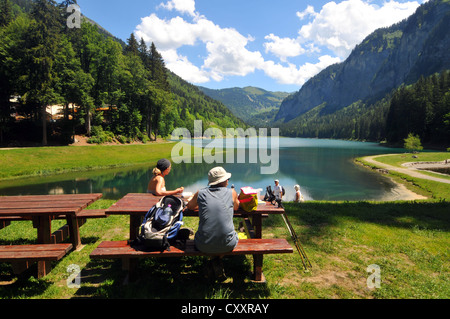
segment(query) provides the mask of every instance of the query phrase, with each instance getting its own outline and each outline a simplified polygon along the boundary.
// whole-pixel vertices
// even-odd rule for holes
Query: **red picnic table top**
[[[77,215],[85,208],[102,197],[102,193],[96,193],[92,194],[78,194],[56,195],[36,195],[14,196],[6,196],[0,197],[0,220],[15,217],[33,219],[34,224],[38,231],[38,235],[37,244],[48,244],[53,242],[51,231],[51,221],[55,216],[66,215],[69,226],[70,235],[74,248],[78,248],[81,244]]]
[[[0,197],[0,223],[4,219],[15,219],[22,220],[33,219],[33,227],[37,228],[37,244],[50,247],[52,245],[56,244],[57,238],[52,234],[51,223],[54,218],[61,215],[65,215],[66,217],[69,236],[72,244],[69,246],[78,249],[81,247],[81,241],[77,214],[81,213],[83,209],[102,197],[102,193],[98,194],[79,194],[57,195],[36,195],[14,196],[4,196]],[[42,276],[50,271],[52,264],[48,261],[38,261],[38,276]],[[28,265],[26,261],[22,266],[27,269]],[[63,251],[59,253],[65,254],[68,251]],[[42,252],[38,255],[42,258]],[[27,259],[33,259],[28,255]],[[37,249],[34,245],[32,249]],[[14,246],[15,250],[18,247]],[[59,258],[59,255],[54,258]]]
[[[127,215],[125,214],[132,215],[136,214],[139,215],[146,214],[152,206],[156,204],[162,197],[150,194],[140,193],[129,193],[106,210],[107,214]],[[237,215],[268,214],[283,214],[284,209],[278,207],[266,202],[267,203],[259,204],[257,210],[253,212],[249,213],[241,209],[241,208],[234,213]],[[197,216],[197,213],[185,211],[187,212],[186,216]]]
[[[163,197],[159,196],[155,196],[151,194],[143,193],[129,193],[106,210],[107,215],[130,215],[130,240],[135,239],[139,232],[138,229],[142,222],[142,218],[149,210],[153,206]],[[252,225],[250,226],[254,228],[254,234],[255,238],[262,238],[262,216],[270,214],[284,214],[284,208],[280,208],[269,203],[264,203],[259,205],[256,211],[250,213],[245,211],[240,208],[235,212],[235,217],[252,217]],[[198,216],[198,212],[186,210],[183,213],[184,216]]]
[[[14,196],[6,196],[0,197],[0,219],[3,217],[21,217],[45,215],[56,215],[60,214],[71,215],[69,214],[75,215],[83,209],[102,197],[102,194],[68,194],[66,195],[36,195]]]

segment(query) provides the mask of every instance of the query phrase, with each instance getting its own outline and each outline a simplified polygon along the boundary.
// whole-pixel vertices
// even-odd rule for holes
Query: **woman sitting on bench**
[[[172,191],[166,191],[165,181],[164,177],[170,173],[171,169],[171,164],[169,160],[165,159],[162,159],[157,162],[157,166],[153,170],[153,176],[148,185],[147,193],[150,193],[156,196],[163,196],[181,194],[184,190],[183,186]]]

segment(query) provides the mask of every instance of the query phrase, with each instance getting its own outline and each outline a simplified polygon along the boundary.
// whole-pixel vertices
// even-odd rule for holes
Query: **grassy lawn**
[[[71,253],[55,264],[51,273],[40,281],[32,277],[13,277],[9,264],[0,264],[0,279],[12,283],[0,286],[0,298],[47,298],[55,299],[79,297],[86,298],[188,298],[192,299],[239,298],[297,299],[336,298],[450,298],[450,217],[448,213],[450,206],[447,202],[406,202],[384,203],[360,202],[312,202],[302,204],[286,203],[286,210],[314,267],[305,273],[298,253],[264,256],[264,274],[268,283],[257,284],[250,281],[251,257],[226,258],[224,262],[226,273],[230,279],[223,283],[208,284],[203,278],[203,258],[197,258],[141,260],[138,269],[139,281],[124,286],[125,273],[121,269],[120,260],[90,260],[89,254],[102,240],[125,240],[128,233],[128,218],[124,216],[111,216],[106,219],[90,220],[81,228],[82,243],[86,246],[80,251]],[[0,244],[32,242],[36,234],[30,222],[16,222],[0,232]],[[290,238],[281,216],[272,216],[264,221],[264,237]],[[373,264],[379,265],[381,270],[381,289],[371,289],[367,287],[367,267]],[[81,289],[67,288],[67,266],[77,264],[81,269]],[[114,202],[101,199],[93,208],[108,207]],[[197,219],[187,218],[187,226],[196,229]],[[55,229],[60,226],[55,222]]]
[[[310,271],[304,272],[299,253],[265,256],[263,270],[267,284],[252,283],[249,275],[253,257],[229,257],[224,260],[225,271],[229,279],[223,283],[209,283],[203,279],[203,268],[204,258],[188,257],[180,259],[149,259],[140,261],[138,267],[139,281],[123,285],[125,274],[121,269],[121,262],[117,260],[90,260],[89,255],[102,240],[126,240],[129,230],[129,220],[127,216],[110,216],[105,219],[91,219],[81,228],[82,250],[68,254],[60,261],[53,264],[54,268],[48,276],[39,280],[33,277],[37,268],[30,269],[30,276],[14,277],[9,264],[0,263],[0,298],[9,299],[123,298],[202,299],[373,299],[446,299],[450,298],[450,210],[448,185],[427,184],[422,180],[412,180],[416,188],[428,187],[426,191],[433,195],[435,199],[425,201],[373,202],[327,202],[285,203],[286,211],[313,266]],[[164,153],[154,154],[153,145],[143,146],[118,146],[110,149],[91,162],[107,165],[113,162],[125,165],[127,160],[123,156],[131,156],[137,163],[146,160],[155,162]],[[0,231],[0,245],[33,243],[36,237],[36,231],[30,222],[15,222]],[[286,238],[292,242],[281,216],[270,216],[263,223],[263,238]],[[377,264],[381,271],[381,287],[372,289],[367,288],[367,266]],[[81,268],[81,288],[69,288],[67,267],[74,264]],[[91,208],[108,208],[115,202],[110,200],[99,200]],[[185,218],[186,226],[195,230],[199,220],[195,218]],[[74,155],[67,154],[65,170],[77,169],[67,163],[74,160]],[[58,170],[57,157],[51,157],[49,168],[54,171]],[[92,150],[77,148],[77,154],[88,154]],[[160,151],[170,153],[170,147],[162,144]],[[55,221],[52,225],[56,231],[61,225],[62,221]],[[36,162],[45,162],[44,155],[40,153],[42,159]]]
[[[386,164],[398,167],[403,167],[402,164],[405,163],[431,162],[442,162],[450,158],[450,153],[441,152],[433,153],[422,153],[414,154],[414,158],[412,154],[401,154],[386,156],[377,157],[377,161]],[[423,174],[437,177],[450,180],[450,176],[443,174],[439,174],[429,171],[421,170],[420,172]]]
[[[43,175],[47,175],[70,172],[88,170],[129,166],[142,164],[155,163],[161,158],[168,157],[169,159],[174,143],[149,143],[151,144],[133,145],[91,146],[30,148],[7,150],[0,150],[1,161],[0,170],[0,180]]]
[[[429,153],[407,154],[398,154],[386,156],[381,156],[377,158],[377,161],[387,164],[400,167],[403,163],[416,162],[440,162],[450,158],[450,152],[431,152]],[[415,157],[412,156],[415,155]]]

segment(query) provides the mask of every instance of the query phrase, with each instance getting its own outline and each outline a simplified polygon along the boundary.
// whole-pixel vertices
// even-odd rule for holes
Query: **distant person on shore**
[[[279,183],[279,181],[278,179],[273,182],[275,182],[275,186],[273,190],[273,193],[277,201],[278,200],[282,200],[283,195],[283,191],[282,187]]]
[[[167,191],[166,188],[165,181],[164,177],[170,173],[171,169],[171,164],[169,160],[165,159],[162,159],[157,162],[157,166],[153,170],[153,176],[150,181],[148,185],[147,193],[150,193],[156,196],[163,196],[180,194],[184,191],[184,187],[177,188],[176,190],[171,191]]]
[[[296,192],[295,195],[295,202],[300,203],[300,202],[304,202],[304,198],[300,190],[300,186],[299,185],[295,185],[294,188]]]
[[[275,195],[275,200],[278,205],[278,207],[283,208],[282,200],[283,196],[283,187],[279,184],[279,180],[277,179],[273,182],[275,182],[275,186],[273,192],[274,197]]]

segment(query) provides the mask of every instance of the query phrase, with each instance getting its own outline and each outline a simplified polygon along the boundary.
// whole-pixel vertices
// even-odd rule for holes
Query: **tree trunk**
[[[90,136],[91,132],[91,113],[89,109],[87,112],[86,119],[86,123],[85,128],[86,126],[87,135]]]
[[[42,127],[42,145],[45,146],[47,145],[47,118],[46,105],[45,105],[41,107],[41,111]]]
[[[147,134],[150,140],[151,140],[151,136],[152,130],[151,119],[150,110],[148,107],[147,114]]]

